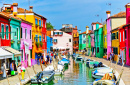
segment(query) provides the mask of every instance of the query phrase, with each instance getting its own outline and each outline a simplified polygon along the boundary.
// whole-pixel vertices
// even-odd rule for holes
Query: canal
[[[67,71],[65,71],[63,76],[54,76],[54,80],[48,83],[49,84],[43,84],[46,85],[91,85],[94,80],[92,77],[91,73],[92,71],[93,70],[89,68],[85,65],[87,64],[79,61],[74,61],[71,57],[70,60],[71,61],[69,67],[68,65],[68,69],[65,70]],[[28,84],[25,85],[42,85],[40,84],[35,84],[28,83]]]

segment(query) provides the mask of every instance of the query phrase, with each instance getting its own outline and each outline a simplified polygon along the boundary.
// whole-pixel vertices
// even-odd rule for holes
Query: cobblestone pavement
[[[116,66],[116,63],[114,63],[110,64],[110,61],[107,60],[102,58],[91,57],[83,55],[80,56],[85,57],[86,57],[93,60],[96,60],[103,63],[103,64],[110,65],[111,68],[114,68],[115,65],[115,69],[119,74],[121,70],[121,68],[122,66],[117,64]],[[124,66],[124,69],[122,77],[121,77],[123,81],[125,84],[126,85],[130,85],[130,66],[126,66],[128,67]]]
[[[35,74],[35,72],[34,71],[35,69],[36,73],[42,71],[41,66],[42,65],[35,65],[34,64],[34,70],[33,71],[33,67],[30,67],[26,68],[25,75],[25,82],[24,83],[29,80],[29,76],[32,78]],[[11,84],[9,85],[20,85],[20,81],[18,75],[16,75],[8,78],[9,82],[9,84],[8,83],[7,79],[4,79],[0,81],[0,85],[7,85]],[[44,64],[43,66],[42,64],[43,70],[45,68]],[[21,75],[20,78],[21,80]],[[28,69],[28,73],[27,71]],[[22,81],[22,83],[23,83],[23,82]]]

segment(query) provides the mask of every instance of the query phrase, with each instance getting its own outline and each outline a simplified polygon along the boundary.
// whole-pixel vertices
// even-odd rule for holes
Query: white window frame
[[[5,25],[8,26],[8,39],[6,38],[8,41],[9,39],[9,25]],[[5,28],[6,30],[6,27]],[[5,33],[6,33],[6,32],[5,31]]]

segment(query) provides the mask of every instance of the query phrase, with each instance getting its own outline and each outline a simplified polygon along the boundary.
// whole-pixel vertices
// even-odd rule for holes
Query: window
[[[113,47],[113,53],[117,55],[118,55],[118,48]]]
[[[39,41],[41,41],[41,36],[39,36]]]
[[[83,35],[83,38],[87,37],[85,36],[87,35]]]
[[[1,25],[1,26],[2,38],[3,40],[5,38],[4,33],[4,24]]]
[[[118,31],[117,33],[117,40],[118,38]]]
[[[69,42],[71,42],[71,39],[69,39]]]
[[[30,31],[30,38],[31,40],[32,34],[31,29]]]
[[[20,59],[24,61],[23,58],[24,54],[22,49],[21,51],[22,55],[22,59]]]
[[[98,36],[98,43],[99,41],[99,34]]]
[[[17,33],[16,31],[17,35],[16,34],[18,41],[19,39],[19,31],[17,27]]]
[[[124,30],[123,32],[123,42],[124,40]]]
[[[41,20],[39,20],[39,24],[41,27]]]
[[[99,53],[99,47],[97,47],[97,53]]]
[[[43,21],[42,19],[41,25],[43,26]]]
[[[35,35],[35,39],[37,43],[38,41],[38,35]]]
[[[54,32],[55,35],[57,35],[57,32]]]
[[[111,25],[111,19],[110,21],[110,27]]]
[[[54,39],[54,43],[57,43],[57,39]]]
[[[22,27],[20,33],[20,35],[22,39],[22,35],[23,31],[22,33]]]
[[[30,49],[30,56],[32,59],[32,49]]]
[[[83,40],[83,44],[86,44],[86,40]]]
[[[36,18],[35,19],[35,24],[38,24],[38,22]]]
[[[7,24],[6,27],[6,39],[9,39],[9,29]]]
[[[26,59],[26,52],[25,54],[25,61]]]
[[[96,41],[96,35],[95,37],[95,43]]]
[[[127,31],[125,29],[125,39],[127,39]]]
[[[27,39],[27,29],[25,29],[25,39]]]
[[[115,33],[112,33],[112,40],[115,39]]]
[[[130,47],[129,49],[129,59],[130,57]]]
[[[120,33],[120,43],[121,41],[121,31]]]
[[[93,31],[93,27],[92,25],[92,29]]]

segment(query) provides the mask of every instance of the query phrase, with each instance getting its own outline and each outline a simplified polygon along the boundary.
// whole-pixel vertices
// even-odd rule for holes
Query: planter
[[[40,29],[41,28],[43,27],[39,25]]]
[[[38,24],[34,25],[37,27],[38,27]]]
[[[37,41],[36,44],[37,48],[39,48],[39,43]]]
[[[13,40],[11,40],[11,44],[12,44],[16,41]]]
[[[40,41],[40,45],[42,48],[43,44],[42,41]]]

